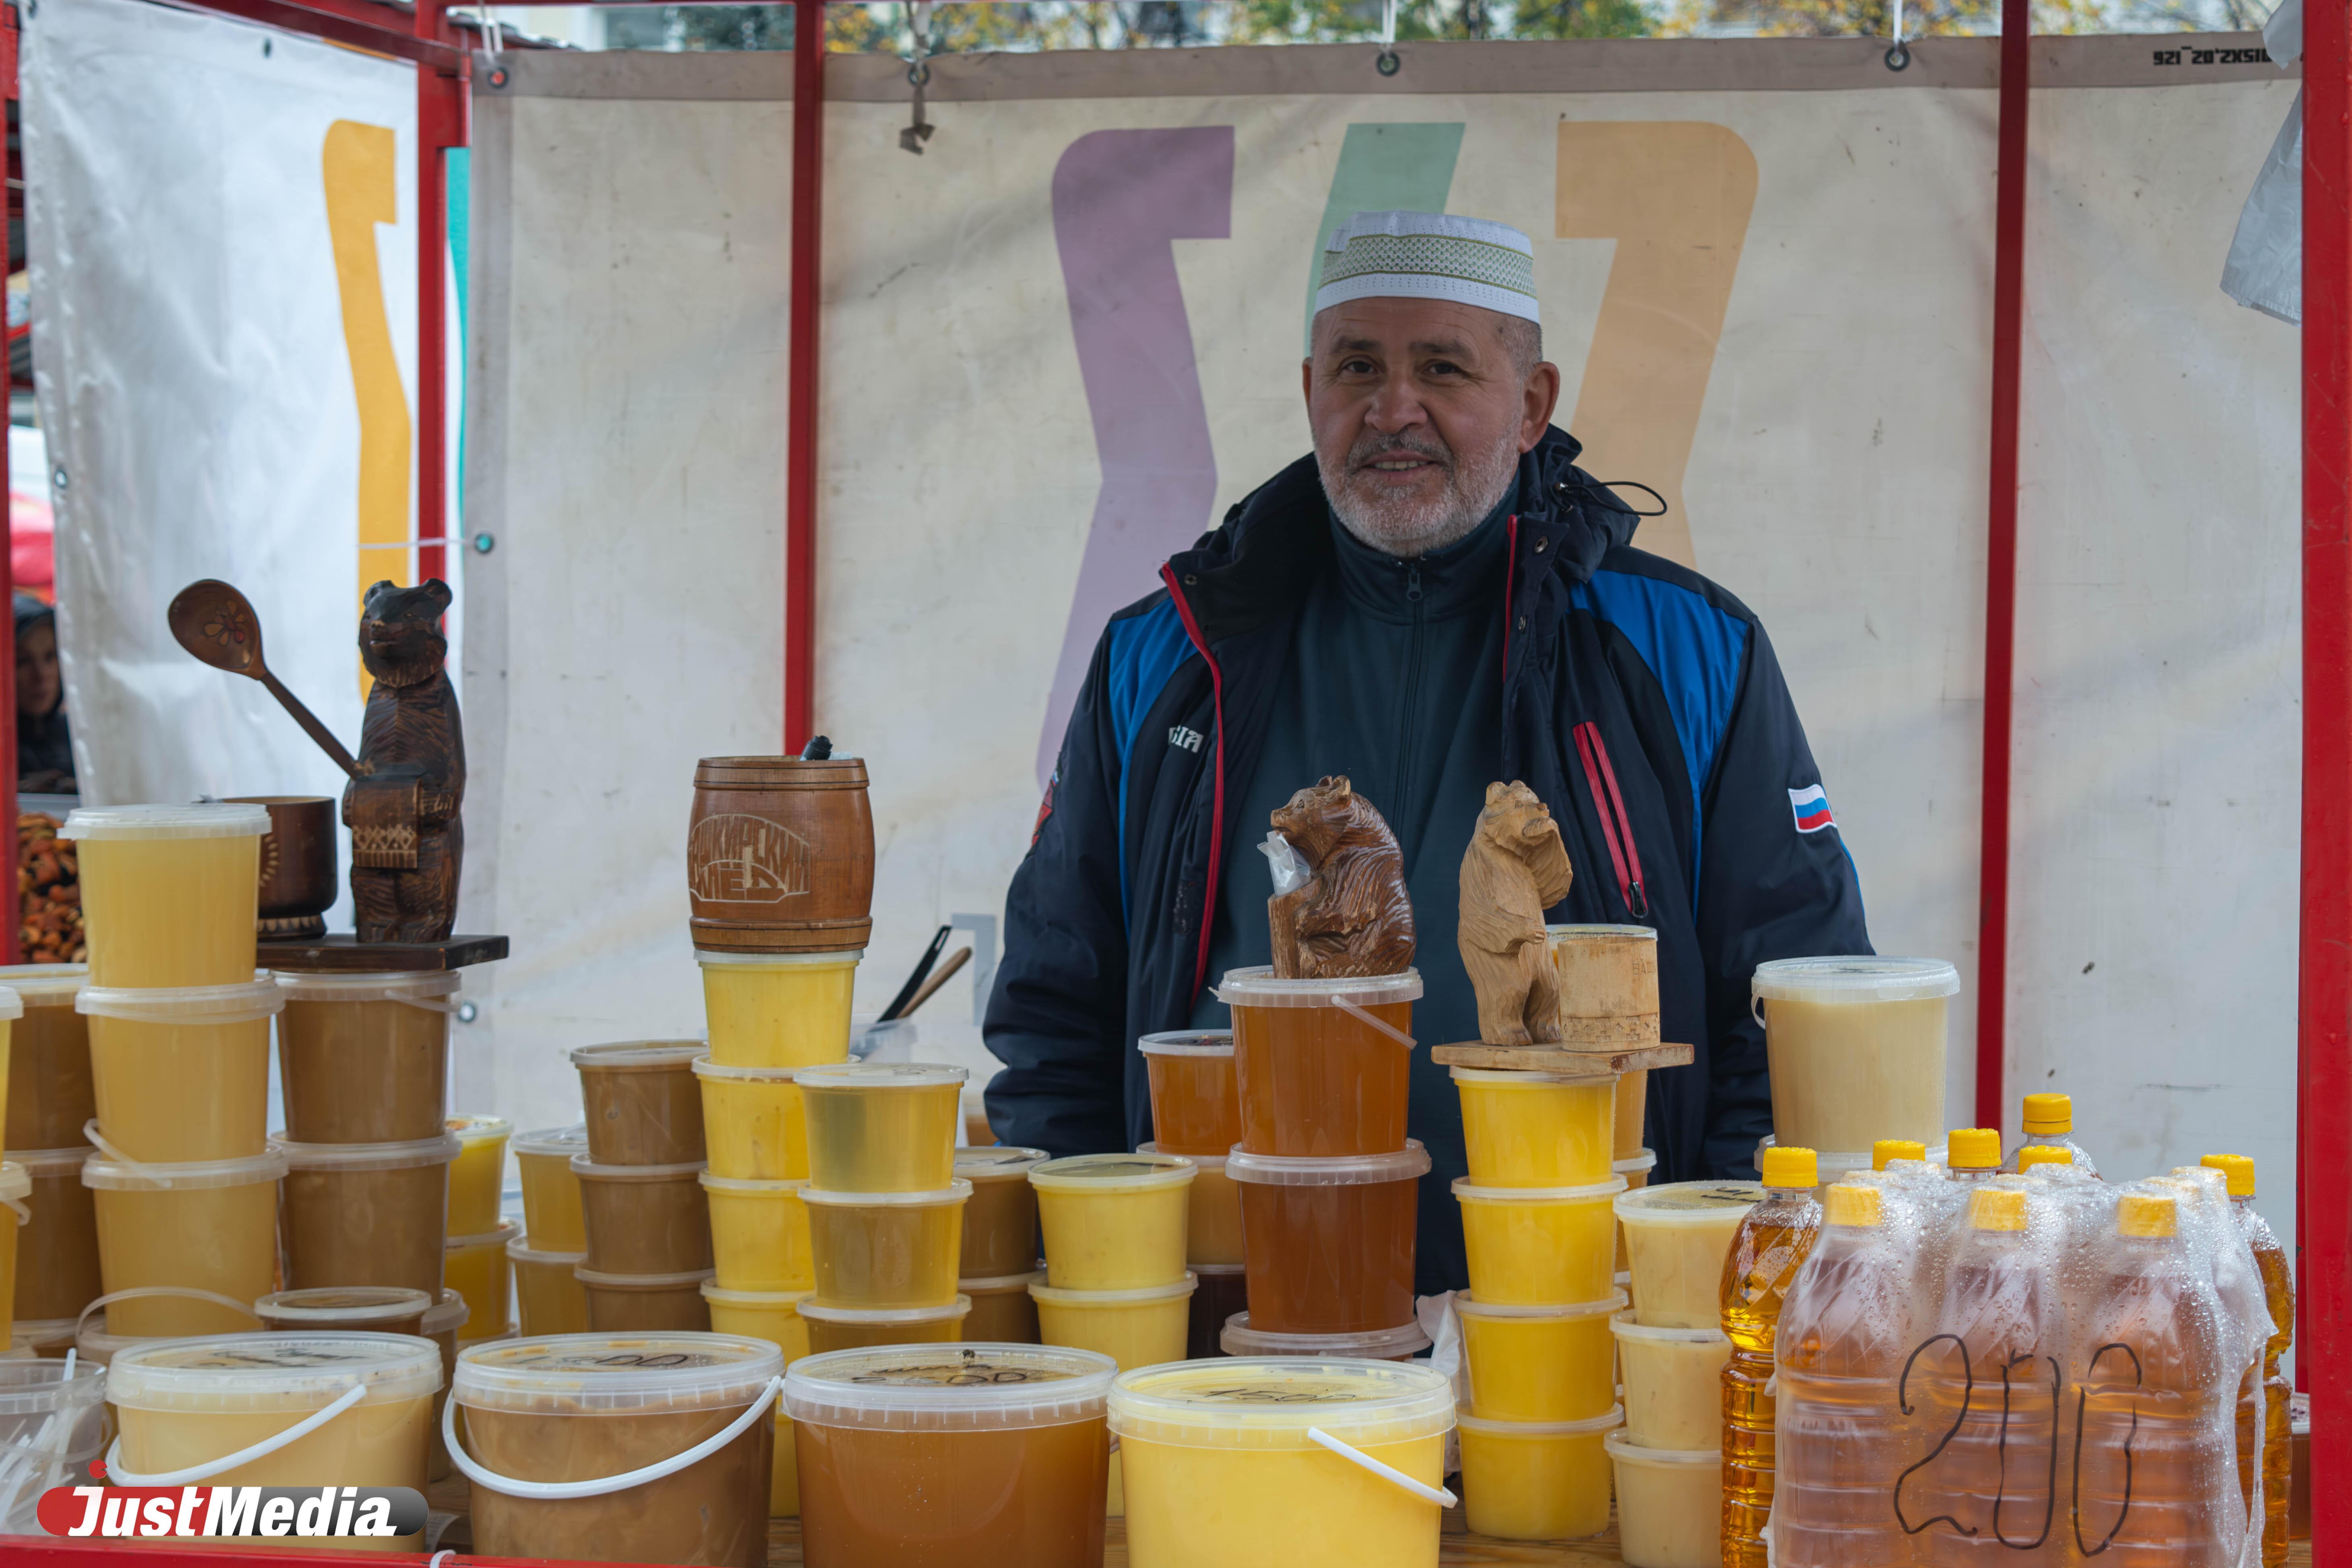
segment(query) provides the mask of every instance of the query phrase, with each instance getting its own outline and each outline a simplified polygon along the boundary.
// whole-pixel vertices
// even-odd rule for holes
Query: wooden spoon
[[[198,660],[218,669],[255,679],[262,683],[305,731],[349,776],[359,777],[358,764],[334,734],[266,668],[261,628],[249,603],[236,588],[224,582],[206,579],[191,584],[177,595],[167,609],[167,625],[179,644]]]

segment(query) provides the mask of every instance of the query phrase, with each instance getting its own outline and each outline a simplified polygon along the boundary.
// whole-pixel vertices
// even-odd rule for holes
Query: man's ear
[[[1521,452],[1529,451],[1539,442],[1552,420],[1559,395],[1561,380],[1559,366],[1549,362],[1541,362],[1529,372],[1525,389],[1525,411],[1519,446]]]

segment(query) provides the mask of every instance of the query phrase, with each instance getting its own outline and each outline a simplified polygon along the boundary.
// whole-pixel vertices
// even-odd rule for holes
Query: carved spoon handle
[[[350,777],[360,777],[359,765],[336,736],[265,667],[258,671],[257,678],[305,731]]]

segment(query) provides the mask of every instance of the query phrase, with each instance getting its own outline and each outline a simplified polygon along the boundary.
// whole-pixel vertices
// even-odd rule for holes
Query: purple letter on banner
[[[1210,523],[1217,474],[1172,244],[1178,238],[1229,238],[1234,146],[1232,126],[1092,132],[1073,142],[1059,160],[1053,182],[1054,218],[1075,339],[1103,474],[1050,697],[1038,757],[1040,785],[1051,772],[1096,643],[1110,614],[1155,587],[1157,568],[1168,555],[1189,545]]]

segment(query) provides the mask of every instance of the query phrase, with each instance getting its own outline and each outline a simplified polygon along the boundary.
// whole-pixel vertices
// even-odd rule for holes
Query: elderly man
[[[1315,449],[1251,494],[1199,545],[1165,563],[1162,590],[1114,616],[1102,637],[1007,906],[1006,951],[987,1015],[986,1039],[1006,1067],[987,1093],[992,1123],[1005,1141],[1066,1152],[1134,1147],[1152,1132],[1139,1035],[1226,1022],[1209,989],[1227,968],[1269,962],[1268,874],[1255,849],[1274,808],[1320,775],[1342,773],[1385,815],[1402,847],[1426,993],[1414,1008],[1414,1035],[1427,1044],[1478,1037],[1475,1001],[1455,943],[1459,867],[1490,781],[1523,779],[1550,807],[1578,875],[1552,921],[1644,924],[1658,931],[1663,1037],[1696,1045],[1694,1066],[1652,1075],[1646,1125],[1660,1182],[1742,1174],[1771,1121],[1765,1050],[1748,1005],[1749,974],[1771,958],[1870,952],[1860,891],[1792,703],[1761,625],[1737,599],[1696,574],[1630,547],[1637,517],[1576,466],[1579,443],[1550,425],[1561,376],[1543,357],[1528,238],[1501,225],[1447,215],[1360,212],[1329,238],[1302,387]],[[1447,1074],[1421,1049],[1413,1059],[1409,1122],[1434,1162],[1421,1188],[1419,1289],[1425,1294],[1466,1284],[1458,1209],[1447,1184],[1465,1171],[1459,1107]]]

